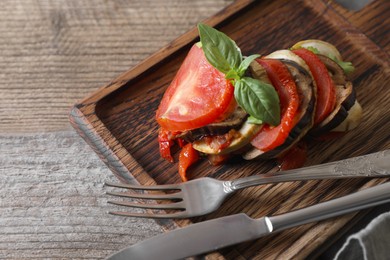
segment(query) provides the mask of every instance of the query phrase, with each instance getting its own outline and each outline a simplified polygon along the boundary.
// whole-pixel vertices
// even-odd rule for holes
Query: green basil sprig
[[[346,62],[338,59],[333,55],[329,55],[331,54],[327,55],[327,56],[339,65],[343,70],[346,74],[348,74],[352,73],[355,69],[355,68],[351,62]],[[310,46],[305,48],[316,54],[321,54],[319,50],[317,48]]]
[[[233,84],[235,88],[234,93],[235,98],[238,104],[250,115],[249,119],[251,123],[258,124],[267,123],[271,125],[278,125],[280,122],[280,113],[279,98],[275,90],[271,85],[249,77],[243,77],[246,71],[252,61],[261,55],[252,55],[243,59],[241,51],[234,41],[225,34],[215,29],[204,24],[199,24],[198,27],[202,48],[209,63],[218,70],[225,74],[226,79],[229,79]]]
[[[352,73],[355,69],[355,68],[352,63],[353,62],[343,61],[342,61],[338,59],[334,56],[332,55],[327,56],[334,61],[343,69],[346,74],[348,74]]]

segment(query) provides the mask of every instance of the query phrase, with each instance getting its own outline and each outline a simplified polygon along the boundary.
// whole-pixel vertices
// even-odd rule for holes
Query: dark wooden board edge
[[[364,46],[365,52],[370,54],[370,56],[375,57],[376,62],[389,70],[390,63],[390,59],[389,55],[383,48],[379,46],[357,28],[352,24],[344,17],[340,13],[340,7],[336,4],[325,0],[319,1],[310,0],[306,1],[311,7],[319,13],[327,20],[331,22],[335,26],[341,28],[339,29],[347,33],[348,33],[348,40],[355,45]]]
[[[107,143],[101,136],[93,126],[92,128],[91,118],[87,118],[76,105],[71,109],[70,114],[70,121],[71,125],[75,128],[78,133],[87,143],[94,151],[99,157],[109,168],[121,182],[137,182],[137,180],[131,175],[126,167],[118,157],[115,153],[110,150]],[[97,117],[93,120],[100,121]]]

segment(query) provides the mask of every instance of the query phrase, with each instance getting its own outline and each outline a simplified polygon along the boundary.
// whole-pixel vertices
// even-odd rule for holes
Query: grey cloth
[[[371,221],[365,228],[349,237],[348,238],[342,247],[335,256],[335,260],[386,260],[390,259],[390,212],[387,212],[380,215]]]

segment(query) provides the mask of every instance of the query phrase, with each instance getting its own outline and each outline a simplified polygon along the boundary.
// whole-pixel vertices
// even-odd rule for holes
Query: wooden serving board
[[[328,1],[257,1],[241,0],[234,3],[204,22],[216,27],[234,39],[241,48],[244,55],[257,53],[266,54],[278,49],[287,48],[299,40],[317,38],[333,43],[347,60],[353,62],[357,70],[350,77],[356,89],[358,98],[364,109],[363,122],[357,129],[336,140],[310,143],[307,165],[313,165],[379,151],[390,148],[390,89],[389,48],[388,39],[383,39],[389,29],[388,16],[388,3],[379,0],[354,14]],[[74,106],[70,116],[72,124],[120,180],[148,185],[180,182],[176,164],[169,163],[160,158],[157,140],[158,126],[155,121],[155,112],[165,90],[171,81],[192,44],[198,41],[197,32],[194,28],[135,67]],[[385,180],[357,180],[317,181],[297,182],[249,188],[239,192],[224,203],[219,210],[205,217],[175,221],[169,220],[159,221],[167,230],[194,222],[240,212],[244,212],[253,218],[286,212],[350,193],[364,187],[373,186]],[[326,240],[340,230],[354,215],[350,214],[339,218],[307,225],[254,241],[231,247],[209,257],[225,259],[270,259],[305,258]],[[230,163],[217,167],[209,165],[207,161],[203,161],[191,169],[190,174],[193,178],[207,176],[225,180],[278,170],[274,161],[251,161],[235,160]]]

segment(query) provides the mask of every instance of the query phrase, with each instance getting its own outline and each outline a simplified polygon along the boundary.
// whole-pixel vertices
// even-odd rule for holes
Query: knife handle
[[[347,159],[313,166],[274,173],[256,175],[231,181],[229,185],[232,190],[236,190],[264,184],[273,183],[295,181],[317,180],[324,179],[337,179],[363,177],[390,177],[390,149],[362,156]]]
[[[365,189],[342,197],[325,202],[287,213],[270,217],[268,217],[273,227],[272,231],[279,231],[293,227],[330,218],[356,211],[371,207],[390,202],[390,182],[378,185],[374,187]]]

